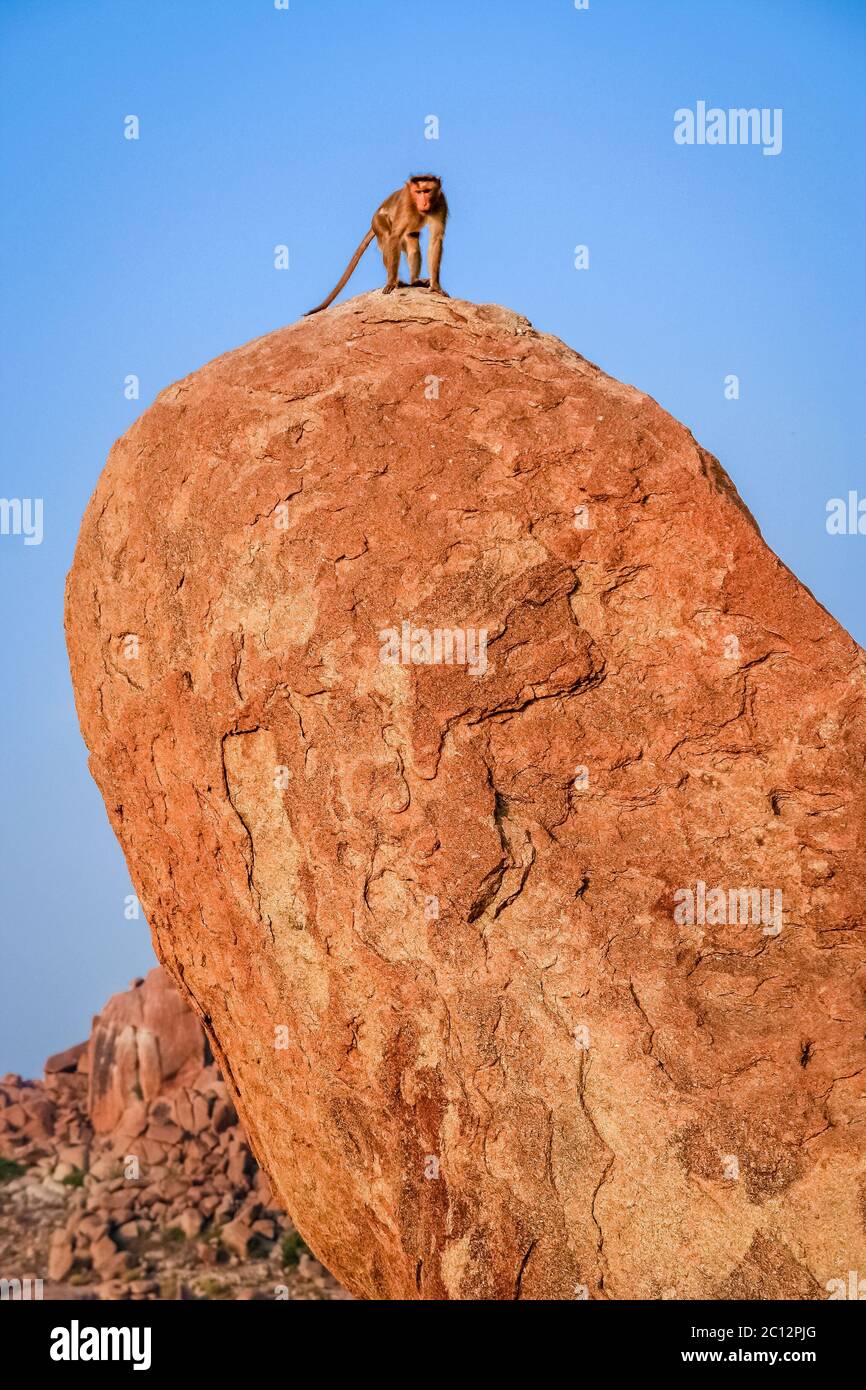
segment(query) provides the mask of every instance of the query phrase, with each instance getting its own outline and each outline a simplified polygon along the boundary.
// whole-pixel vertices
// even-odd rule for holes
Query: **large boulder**
[[[864,874],[866,870],[866,691],[864,654],[770,550],[721,466],[649,397],[618,382],[514,313],[413,292],[364,296],[225,355],[163,392],[112,451],[84,520],[67,591],[67,634],[79,717],[95,776],[148,917],[157,953],[206,1027],[258,1159],[315,1253],[358,1295],[376,1298],[818,1298],[866,1261],[864,1230]]]

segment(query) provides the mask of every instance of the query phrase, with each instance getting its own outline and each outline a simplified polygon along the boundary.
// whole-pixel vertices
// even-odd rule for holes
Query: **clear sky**
[[[863,409],[865,0],[588,0],[441,0],[415,7],[391,0],[229,0],[4,0],[0,6],[1,497],[44,500],[42,544],[0,534],[0,802],[0,1068],[37,1075],[47,1054],[85,1037],[94,1010],[154,962],[146,923],[123,918],[130,881],[87,765],[73,707],[62,630],[63,587],[82,514],[112,443],[165,386],[222,352],[295,319],[333,287],[381,198],[414,171],[442,174],[451,207],[442,282],[454,296],[507,305],[661,402],[722,460],[774,549],[860,642],[866,642],[866,535],[828,535],[827,500],[866,492]],[[767,156],[760,145],[676,144],[675,111],[710,107],[782,110],[782,151]],[[371,248],[347,294],[381,283],[381,262]],[[274,269],[274,246],[289,246],[289,270]],[[140,400],[124,398],[127,375],[140,377]],[[124,139],[124,119],[139,117],[139,140]],[[589,269],[574,268],[576,245],[589,247]],[[739,399],[725,399],[725,377],[739,377]]]

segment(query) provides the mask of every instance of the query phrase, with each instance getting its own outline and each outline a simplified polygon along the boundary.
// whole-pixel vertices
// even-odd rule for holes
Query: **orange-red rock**
[[[411,293],[365,296],[230,352],[164,392],[114,448],[85,517],[67,590],[67,630],[78,712],[97,781],[165,965],[204,1022],[258,1159],[315,1252],[356,1294],[418,1298],[826,1297],[828,1282],[865,1267],[863,917],[866,697],[864,654],[769,549],[722,468],[660,407],[508,311]]]
[[[49,1057],[44,1064],[45,1074],[50,1074],[77,1071],[82,1057],[86,1054],[88,1044],[84,1042]]]

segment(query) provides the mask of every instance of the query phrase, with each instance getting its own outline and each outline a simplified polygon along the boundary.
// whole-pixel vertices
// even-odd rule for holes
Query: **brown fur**
[[[308,312],[307,316],[327,308],[345,286],[365,251],[375,236],[383,257],[387,279],[382,293],[389,294],[402,283],[398,279],[401,253],[405,253],[408,262],[411,286],[429,287],[432,292],[444,295],[439,279],[444,236],[448,210],[440,179],[436,175],[412,175],[403,186],[390,195],[374,214],[370,229],[355,252],[338,284],[323,302]],[[420,279],[421,266],[420,231],[427,224],[431,230],[428,253],[429,281]]]

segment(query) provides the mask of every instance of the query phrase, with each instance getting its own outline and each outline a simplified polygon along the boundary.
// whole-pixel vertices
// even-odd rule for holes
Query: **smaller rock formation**
[[[160,968],[112,998],[95,1020],[91,1039],[47,1059],[44,1083],[9,1074],[0,1078],[0,1279],[43,1280],[45,1298],[161,1299],[170,1298],[346,1298],[347,1294],[310,1254],[272,1196],[268,1182],[255,1163],[219,1070],[210,1057],[202,1030]]]
[[[135,980],[128,991],[113,996],[94,1021],[89,1047],[90,1056],[88,1108],[94,1131],[105,1134],[116,1129],[127,1107],[155,1099],[161,1092],[191,1079],[211,1060],[204,1033],[163,970],[155,967],[144,980]]]
[[[44,1070],[46,1075],[61,1073],[71,1073],[86,1069],[78,1065],[88,1052],[88,1042],[83,1042],[49,1057],[44,1064]]]

